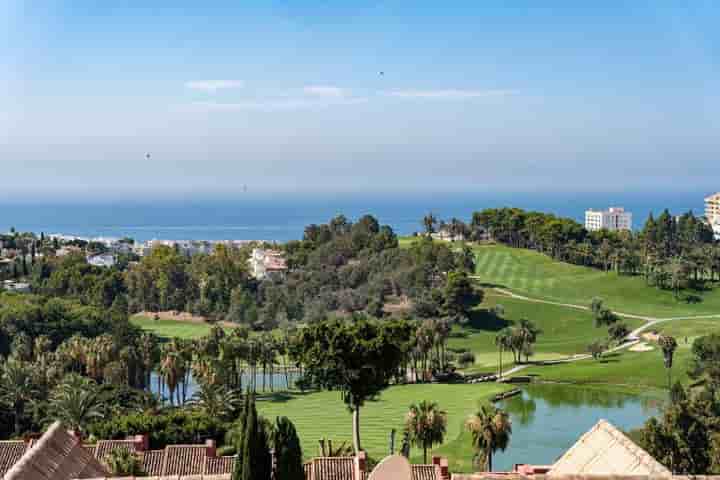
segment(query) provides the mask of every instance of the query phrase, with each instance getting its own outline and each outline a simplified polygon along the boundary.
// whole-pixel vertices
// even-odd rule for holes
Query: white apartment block
[[[716,239],[720,240],[720,192],[718,192],[705,198],[705,216],[707,221],[713,230]]]
[[[632,230],[632,212],[626,212],[623,207],[613,207],[606,210],[596,210],[590,209],[585,212],[585,228],[589,231],[597,231],[603,229],[611,231],[628,230]]]

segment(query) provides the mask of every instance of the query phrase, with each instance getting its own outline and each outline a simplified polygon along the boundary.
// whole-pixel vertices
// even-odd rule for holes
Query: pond
[[[285,372],[277,372],[263,376],[259,371],[255,377],[256,389],[258,393],[287,390],[288,388],[292,388],[299,377],[299,372],[296,370],[290,370],[285,376]],[[158,374],[154,371],[151,375],[151,383],[150,388],[153,393],[160,394],[161,397],[167,399],[169,395],[168,389],[160,384],[161,390],[158,387]],[[190,374],[186,392],[186,399],[189,400],[198,388],[197,383]],[[248,386],[252,379],[251,374],[245,373],[242,377],[243,390]]]
[[[587,431],[600,419],[605,419],[624,432],[642,426],[646,419],[657,414],[661,402],[655,399],[605,389],[555,384],[540,384],[523,387],[523,394],[498,402],[497,406],[509,412],[513,429],[509,447],[505,452],[497,452],[493,458],[493,471],[508,471],[517,463],[543,465],[552,464]]]

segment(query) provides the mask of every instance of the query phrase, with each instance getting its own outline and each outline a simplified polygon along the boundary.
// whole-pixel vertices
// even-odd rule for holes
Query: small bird
[[[151,156],[150,153],[146,153],[145,155],[145,159],[148,160],[152,157]]]
[[[380,76],[384,76],[384,71],[380,71],[379,74]]]

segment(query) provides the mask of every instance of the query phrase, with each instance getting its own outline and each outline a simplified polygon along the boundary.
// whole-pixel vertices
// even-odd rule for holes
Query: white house
[[[252,252],[249,261],[252,276],[258,279],[262,279],[272,275],[283,275],[287,270],[287,264],[282,252],[274,250],[267,250],[259,248],[255,248]]]
[[[590,231],[597,231],[603,229],[613,231],[628,230],[632,230],[632,212],[626,212],[623,207],[612,207],[607,210],[596,210],[590,209],[585,212],[585,228]]]
[[[720,240],[720,192],[719,192],[705,198],[705,217],[714,232],[716,239]]]
[[[113,267],[116,263],[114,255],[108,254],[99,254],[95,255],[91,255],[87,256],[87,260],[88,264],[99,267],[107,267],[105,268]]]

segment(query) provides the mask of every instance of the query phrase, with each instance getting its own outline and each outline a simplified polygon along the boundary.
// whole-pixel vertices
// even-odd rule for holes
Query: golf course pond
[[[523,463],[543,465],[551,464],[571,446],[600,419],[604,419],[625,432],[642,426],[647,419],[657,414],[662,403],[658,397],[640,396],[604,388],[558,384],[535,384],[522,387],[522,394],[497,402],[497,406],[509,412],[513,430],[509,446],[505,452],[498,451],[493,458],[493,471],[508,471],[517,463]]]

